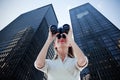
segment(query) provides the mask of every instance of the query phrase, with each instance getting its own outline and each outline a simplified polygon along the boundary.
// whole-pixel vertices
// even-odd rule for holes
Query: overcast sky
[[[92,5],[99,11],[108,19],[116,26],[120,29],[120,8],[119,10],[120,6],[120,0],[0,0],[0,30],[2,29],[10,23],[20,15],[23,13],[30,11],[34,9],[39,8],[46,5],[51,4],[53,4],[54,9],[57,16],[59,22],[59,26],[63,25],[65,23],[71,24],[70,19],[69,13],[69,9],[82,5],[89,2]]]

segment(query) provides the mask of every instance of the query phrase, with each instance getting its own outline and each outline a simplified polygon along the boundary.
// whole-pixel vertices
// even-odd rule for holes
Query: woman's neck
[[[62,61],[63,62],[66,56],[67,55],[59,55]]]
[[[68,50],[66,49],[59,49],[58,51],[58,55],[61,59],[63,62],[68,53]]]

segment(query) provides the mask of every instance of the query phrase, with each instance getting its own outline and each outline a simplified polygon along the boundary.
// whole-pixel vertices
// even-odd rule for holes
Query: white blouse
[[[57,59],[49,60],[50,59],[46,59],[44,67],[40,69],[41,68],[36,67],[36,64],[34,64],[36,69],[37,69],[47,74],[48,78],[48,80],[80,80],[80,73],[88,64],[88,60],[86,56],[87,64],[83,67],[79,67],[77,63],[77,59],[75,58],[71,58],[67,56],[62,63],[62,61],[59,56]]]

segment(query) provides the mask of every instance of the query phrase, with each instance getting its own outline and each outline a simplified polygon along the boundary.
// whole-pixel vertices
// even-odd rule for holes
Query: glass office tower
[[[70,14],[71,20],[73,30],[74,38],[76,42],[83,51],[88,58],[89,59],[89,63],[88,67],[81,72],[81,79],[84,80],[120,80],[120,44],[120,30],[105,17],[97,10],[91,5],[88,3],[85,4],[74,8],[69,10]]]
[[[0,80],[46,80],[46,77],[44,77],[44,74],[36,69],[35,70],[34,63],[35,59],[36,59],[39,52],[42,48],[47,38],[48,34],[49,25],[54,24],[52,25],[57,25],[58,23],[57,17],[56,16],[52,5],[50,4],[45,6],[28,12],[21,15],[12,22],[2,30],[0,32]],[[53,49],[51,46],[49,49],[47,58],[52,58],[54,54]]]

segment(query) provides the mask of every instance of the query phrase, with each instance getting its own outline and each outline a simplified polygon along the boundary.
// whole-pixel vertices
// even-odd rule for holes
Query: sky
[[[120,29],[120,8],[119,10],[120,6],[120,0],[0,0],[0,30],[1,30],[9,24],[20,15],[27,12],[44,6],[50,4],[52,4],[57,17],[59,23],[58,26],[60,26],[66,23],[71,25],[69,11],[69,9],[71,9],[78,6],[82,5],[89,2],[92,6],[93,6],[99,11],[108,19],[117,27]]]

